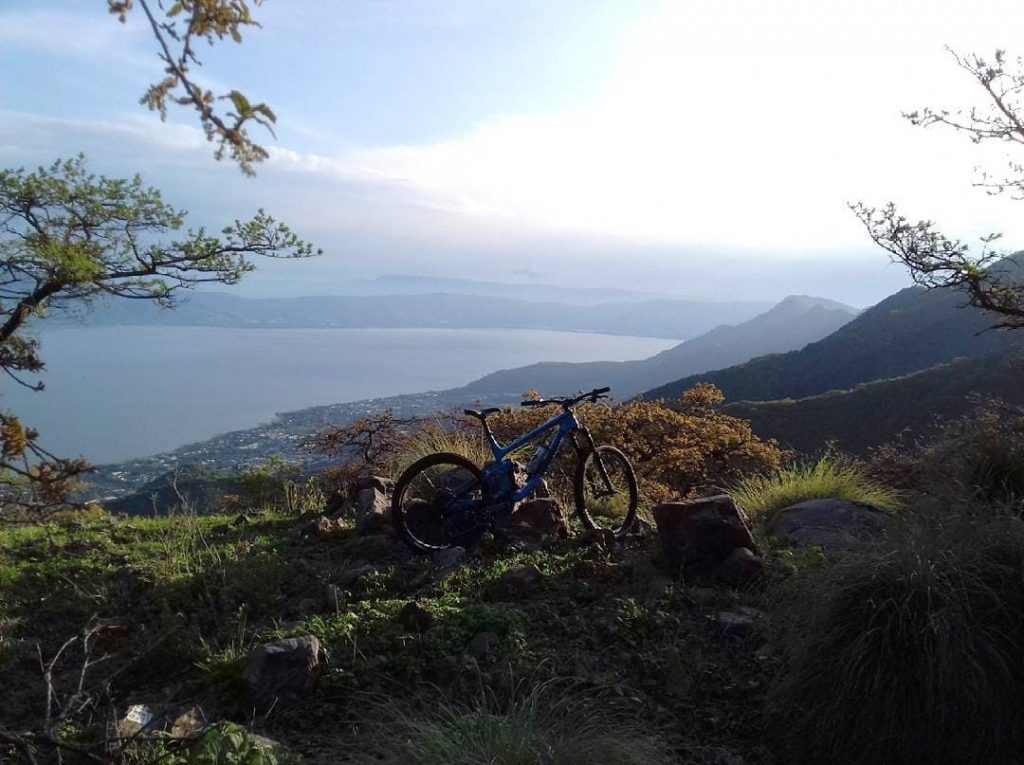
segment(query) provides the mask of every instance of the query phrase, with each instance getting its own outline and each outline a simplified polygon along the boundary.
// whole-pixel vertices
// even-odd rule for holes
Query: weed
[[[812,499],[831,498],[868,503],[895,511],[903,505],[900,493],[871,478],[866,469],[849,459],[829,453],[812,463],[798,463],[788,467],[779,468],[768,474],[753,475],[738,482],[732,492],[737,503],[753,517],[769,518],[778,511],[797,503]]]
[[[781,737],[788,741],[799,761],[857,763],[927,763],[1001,762],[1020,745],[1021,702],[1024,695],[1024,667],[1019,648],[1024,632],[1024,526],[1013,517],[979,519],[973,508],[945,507],[943,514],[916,515],[903,527],[873,546],[865,546],[834,565],[792,579],[775,617],[787,663],[771,699]]]
[[[474,701],[462,704],[443,702],[430,711],[418,715],[396,705],[387,704],[377,711],[381,720],[381,735],[373,738],[377,751],[366,753],[360,762],[379,762],[385,765],[477,765],[481,763],[500,763],[504,765],[577,765],[584,762],[593,765],[660,765],[672,762],[665,747],[647,732],[643,724],[619,704],[586,697],[579,689],[563,688],[549,682],[526,688],[514,685],[510,691],[482,689]]]

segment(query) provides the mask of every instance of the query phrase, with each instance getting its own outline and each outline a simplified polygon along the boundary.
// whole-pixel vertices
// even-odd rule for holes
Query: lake
[[[59,456],[83,456],[96,463],[108,463],[171,450],[182,445],[269,421],[275,413],[334,403],[458,387],[490,372],[546,360],[575,361],[643,359],[676,344],[676,340],[532,330],[352,329],[240,329],[201,327],[132,326],[95,328],[78,327],[45,329],[41,334],[45,392],[31,393],[6,378],[0,385],[0,408],[9,409],[42,433],[41,444]]]

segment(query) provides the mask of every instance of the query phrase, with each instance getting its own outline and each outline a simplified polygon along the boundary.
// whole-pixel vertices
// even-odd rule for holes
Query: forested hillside
[[[746,363],[716,371],[689,376],[646,391],[644,398],[675,398],[698,382],[711,382],[722,390],[728,401],[761,401],[812,396],[832,390],[846,390],[862,383],[904,375],[961,357],[975,358],[1008,353],[1024,347],[1021,333],[990,330],[994,318],[978,309],[963,306],[963,294],[946,289],[926,290],[908,287],[871,308],[831,335],[798,351],[758,358]]]
[[[910,438],[924,435],[933,424],[962,416],[974,408],[978,396],[998,398],[1015,405],[1024,405],[1024,360],[1020,357],[991,356],[977,359],[962,358],[905,376],[862,384],[849,391],[836,391],[796,400],[742,401],[727,405],[724,410],[730,414],[750,421],[755,432],[763,437],[776,439],[784,446],[805,453],[815,453],[830,444],[841,451],[861,455],[871,448],[892,441],[903,433]]]

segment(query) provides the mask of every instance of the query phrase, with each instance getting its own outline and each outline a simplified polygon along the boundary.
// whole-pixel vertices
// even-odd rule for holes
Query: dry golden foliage
[[[758,439],[747,421],[719,413],[717,408],[724,400],[718,388],[703,383],[691,389],[675,402],[634,400],[624,404],[584,404],[576,408],[578,420],[590,430],[596,442],[613,444],[625,451],[638,476],[644,501],[650,503],[691,496],[703,485],[731,482],[748,472],[771,470],[781,465],[787,454],[775,442]],[[402,456],[423,430],[443,428],[450,438],[465,438],[469,444],[480,442],[479,423],[462,415],[450,413],[432,417],[397,418],[392,412],[386,411],[342,427],[332,427],[316,435],[308,444],[313,451],[343,457],[351,474],[363,472],[394,474],[405,461]],[[507,409],[487,419],[498,442],[506,443],[531,430],[557,413],[557,406],[531,409]],[[576,461],[562,458],[552,465],[550,479],[569,481]]]

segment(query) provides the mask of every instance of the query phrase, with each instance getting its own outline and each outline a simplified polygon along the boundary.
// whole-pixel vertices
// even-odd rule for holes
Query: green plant
[[[863,502],[894,510],[901,508],[902,500],[899,492],[872,478],[864,467],[849,459],[829,452],[814,462],[802,462],[779,468],[767,474],[756,474],[740,480],[733,488],[732,495],[740,506],[753,517],[770,517],[773,513],[797,503],[811,499],[830,498]]]
[[[915,511],[905,526],[872,546],[865,546],[834,565],[800,575],[788,583],[775,610],[778,641],[786,660],[770,698],[779,738],[788,744],[796,761],[850,763],[949,763],[1014,761],[1021,742],[1021,703],[1024,698],[1024,664],[1019,648],[1024,632],[1024,524],[1012,516],[993,517],[991,508],[946,505],[936,512]]]
[[[285,752],[272,742],[253,735],[243,727],[233,723],[224,722],[212,726],[205,731],[193,742],[162,740],[153,748],[141,748],[139,752],[129,756],[127,761],[136,765],[235,765],[286,765],[300,762],[296,756]]]
[[[513,765],[662,765],[671,762],[667,748],[645,730],[645,725],[619,703],[589,697],[578,689],[559,687],[549,682],[526,688],[514,683],[510,690],[481,690],[476,698],[467,703],[441,702],[432,711],[416,714],[390,703],[374,711],[382,726],[381,735],[369,739],[375,743],[356,762],[377,762],[386,765],[479,765],[483,763]]]

